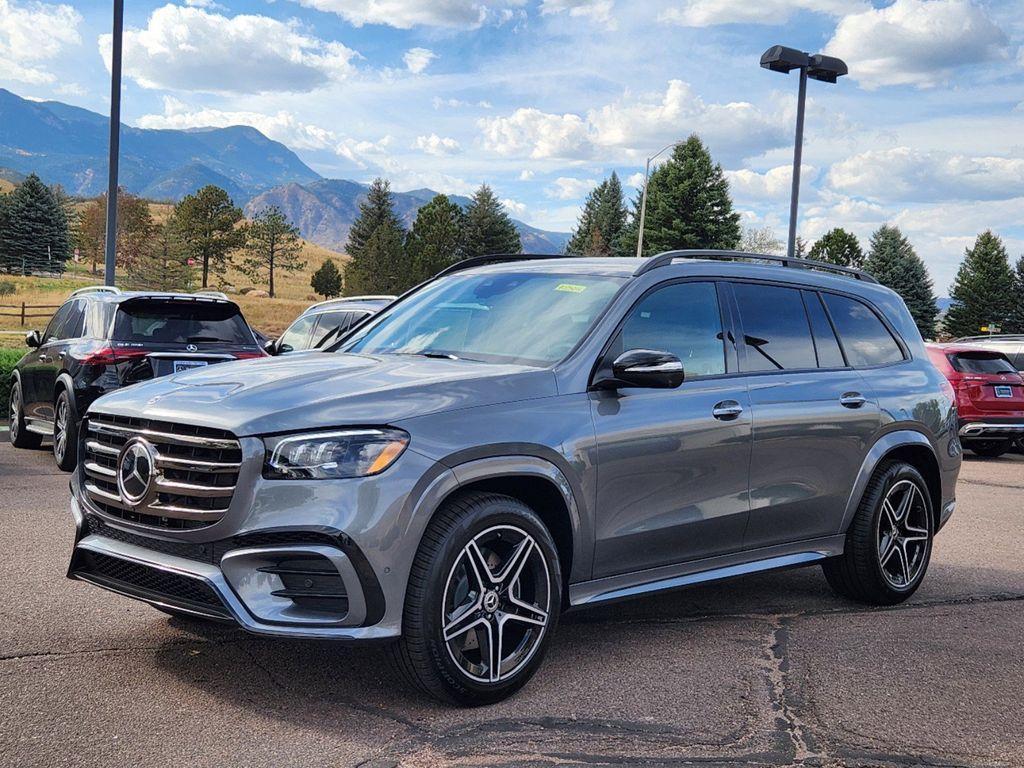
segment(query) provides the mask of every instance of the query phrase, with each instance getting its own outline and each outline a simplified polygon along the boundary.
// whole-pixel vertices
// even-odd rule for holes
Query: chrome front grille
[[[221,518],[230,504],[241,465],[242,456],[239,442],[228,432],[209,428],[158,421],[101,414],[95,414],[88,419],[82,457],[83,487],[91,502],[102,512],[132,522],[165,529],[193,529],[212,524]],[[138,437],[143,439],[151,446],[153,463],[150,493],[137,505],[129,504],[122,496],[117,483],[118,462],[122,449],[127,442]]]

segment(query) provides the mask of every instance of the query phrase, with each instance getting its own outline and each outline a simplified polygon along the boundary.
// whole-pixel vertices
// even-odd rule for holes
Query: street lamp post
[[[651,162],[666,151],[680,145],[684,141],[680,140],[672,143],[664,147],[646,160],[644,181],[641,204],[637,247],[636,256],[641,258],[642,254],[645,220],[645,216],[648,194],[648,186]]]
[[[787,255],[792,258],[795,254],[796,231],[804,123],[807,78],[829,83],[835,83],[839,77],[848,74],[847,65],[840,59],[820,54],[811,55],[801,51],[783,46],[774,46],[763,53],[760,62],[761,67],[786,74],[795,69],[799,69],[799,84],[791,194]]]
[[[113,0],[113,23],[111,69],[111,95],[109,137],[108,182],[106,220],[104,284],[113,286],[115,281],[115,268],[117,237],[117,209],[119,142],[122,54],[123,8],[123,0]]]

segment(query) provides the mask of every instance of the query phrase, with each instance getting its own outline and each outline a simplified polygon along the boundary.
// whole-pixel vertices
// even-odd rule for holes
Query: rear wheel
[[[54,417],[53,453],[58,467],[64,471],[72,471],[75,467],[77,459],[78,425],[78,415],[72,398],[66,389],[62,389],[55,402]]]
[[[1013,446],[1012,441],[1006,440],[995,441],[975,442],[969,443],[966,447],[979,456],[990,458],[997,458],[1008,452]]]
[[[905,462],[893,461],[880,468],[869,483],[846,537],[844,554],[823,562],[823,570],[830,585],[840,595],[856,601],[877,605],[892,605],[904,601],[914,593],[923,579],[929,563],[932,545],[934,519],[929,491],[923,478],[916,468]]]
[[[550,533],[535,512],[517,499],[495,494],[472,493],[449,501],[427,528],[413,566],[407,590],[402,638],[392,649],[397,666],[413,684],[434,697],[462,705],[481,705],[504,700],[525,685],[538,669],[556,625],[561,606],[561,578],[558,558]]]
[[[16,448],[39,448],[43,437],[36,433],[29,432],[26,427],[23,409],[23,399],[20,381],[16,380],[12,384],[9,396],[9,435],[10,441]]]

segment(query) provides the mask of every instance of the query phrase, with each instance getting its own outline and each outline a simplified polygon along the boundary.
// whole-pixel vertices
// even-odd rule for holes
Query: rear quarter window
[[[238,308],[230,303],[202,303],[187,301],[135,301],[126,302],[120,305],[115,316],[113,339],[120,342],[184,344],[189,343],[216,343],[240,345],[254,345],[254,339]]]
[[[849,362],[854,367],[870,367],[890,364],[902,361],[905,357],[899,344],[875,312],[863,302],[852,298],[836,294],[824,293],[823,298],[830,314]]]

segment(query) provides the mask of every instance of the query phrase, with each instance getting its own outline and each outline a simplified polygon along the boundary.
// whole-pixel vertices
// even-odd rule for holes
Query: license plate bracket
[[[193,369],[207,366],[209,362],[202,360],[175,360],[173,363],[173,371],[175,374]]]
[[[1012,386],[1008,385],[997,385],[994,387],[995,391],[995,396],[998,398],[1013,398],[1013,391]]]

